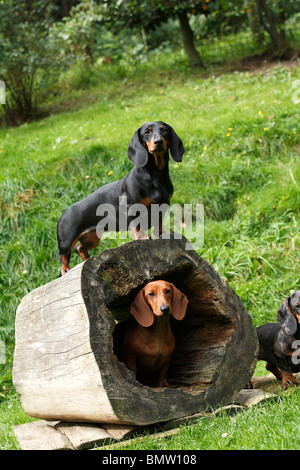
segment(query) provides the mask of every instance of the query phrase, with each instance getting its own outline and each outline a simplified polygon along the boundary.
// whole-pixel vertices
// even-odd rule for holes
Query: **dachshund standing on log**
[[[271,323],[260,326],[256,329],[259,341],[259,351],[258,360],[263,360],[267,362],[266,369],[274,374],[277,379],[281,380],[282,388],[286,390],[288,385],[292,384],[296,385],[296,381],[292,373],[300,371],[300,354],[296,354],[300,346],[300,289],[288,297],[285,298],[277,312],[277,323]]]
[[[138,380],[140,376],[144,379],[151,378],[156,372],[158,375],[158,386],[163,387],[169,387],[167,376],[169,366],[175,347],[175,339],[170,327],[170,315],[172,314],[175,319],[182,320],[185,315],[188,301],[185,295],[172,284],[165,281],[160,280],[148,283],[143,289],[139,291],[130,307],[130,311],[135,320],[129,327],[126,333],[124,344],[124,361],[127,367],[135,373]]]
[[[65,274],[70,268],[69,264],[71,252],[74,247],[77,254],[81,257],[83,261],[89,258],[88,250],[97,246],[102,235],[108,228],[104,225],[102,233],[98,226],[100,218],[96,211],[101,205],[105,206],[110,205],[115,209],[114,226],[116,231],[131,229],[136,240],[145,237],[140,226],[130,227],[130,223],[135,217],[127,217],[129,208],[135,204],[143,204],[147,209],[149,217],[149,225],[146,229],[151,228],[150,219],[150,205],[155,204],[169,204],[173,191],[173,186],[170,179],[168,167],[169,157],[169,149],[173,159],[177,162],[181,162],[184,151],[183,144],[172,127],[163,122],[148,122],[135,132],[128,147],[128,156],[135,166],[124,178],[101,187],[84,199],[72,205],[64,211],[57,224],[58,256],[61,266],[61,275]],[[126,203],[125,211],[127,227],[120,227],[120,199],[124,196]],[[158,225],[155,229],[155,235],[162,235],[162,217],[160,217]]]

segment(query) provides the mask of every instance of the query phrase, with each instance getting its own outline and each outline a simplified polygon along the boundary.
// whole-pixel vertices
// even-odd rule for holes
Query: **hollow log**
[[[130,242],[112,250],[106,250],[71,269],[67,274],[31,292],[23,298],[17,310],[15,325],[15,348],[13,370],[13,381],[20,398],[23,408],[28,415],[47,420],[57,420],[145,425],[185,417],[214,406],[227,405],[252,377],[256,362],[258,346],[256,333],[250,317],[241,300],[231,287],[223,281],[213,267],[188,246],[186,239],[173,239],[141,240]],[[170,319],[176,345],[167,377],[172,388],[151,386],[138,382],[133,372],[128,370],[122,360],[122,340],[127,323],[132,316],[128,310],[137,293],[147,282],[159,279],[167,280],[172,283],[188,297],[189,303],[185,318],[180,321]]]

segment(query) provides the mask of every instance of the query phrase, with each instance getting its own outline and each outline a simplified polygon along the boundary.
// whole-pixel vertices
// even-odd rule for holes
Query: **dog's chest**
[[[151,203],[163,204],[164,203],[169,203],[173,193],[173,186],[170,181],[170,184],[158,185],[160,184],[153,184],[153,185],[149,192],[149,197],[151,201]]]
[[[152,175],[151,179],[147,181],[147,185],[141,187],[142,193],[147,194],[152,203],[161,204],[165,203],[169,203],[173,193],[173,186],[168,174],[158,175]]]
[[[166,338],[162,340],[159,338],[154,338],[150,341],[143,345],[143,349],[137,357],[137,362],[140,367],[151,370],[155,370],[163,366],[173,353],[175,346],[175,342],[172,334]]]

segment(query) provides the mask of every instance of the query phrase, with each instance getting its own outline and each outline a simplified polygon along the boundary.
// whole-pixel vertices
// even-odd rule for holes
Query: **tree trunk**
[[[260,20],[257,14],[256,1],[257,0],[246,0],[247,13],[249,22],[249,24],[253,37],[254,40],[256,44],[261,44],[264,39],[264,35]]]
[[[56,420],[146,425],[188,416],[212,407],[228,404],[250,379],[256,364],[258,345],[256,332],[249,315],[240,299],[230,287],[224,283],[212,267],[192,250],[186,248],[187,239],[178,240],[173,239],[140,240],[127,243],[113,250],[106,250],[71,269],[66,275],[38,288],[23,298],[18,308],[16,318],[16,342],[13,369],[13,381],[25,412],[31,416],[47,420]],[[132,317],[128,308],[138,292],[148,281],[162,278],[172,283],[187,296],[189,303],[185,318],[181,321],[170,319],[176,345],[169,369],[168,379],[173,388],[147,386],[137,380],[134,373],[128,369],[122,361],[122,339],[128,323]]]
[[[182,12],[178,13],[179,21],[184,44],[184,47],[188,57],[189,63],[192,66],[199,66],[203,67],[204,65],[200,57],[198,52],[195,47],[194,40],[194,35],[189,23],[187,12],[184,9]]]
[[[283,7],[281,7],[281,12],[276,19],[276,14],[272,10],[267,4],[266,0],[256,0],[257,10],[261,25],[268,33],[271,39],[273,48],[274,57],[280,58],[284,58],[287,54],[288,48],[284,26],[285,20],[285,15]]]

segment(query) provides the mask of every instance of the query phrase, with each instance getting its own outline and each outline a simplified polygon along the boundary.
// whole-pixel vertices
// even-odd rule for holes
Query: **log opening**
[[[193,395],[193,388],[197,394],[200,388],[204,390],[212,384],[215,371],[217,370],[223,358],[226,344],[230,340],[234,330],[234,322],[226,316],[220,313],[214,289],[198,275],[193,265],[187,262],[181,269],[172,270],[148,281],[161,279],[172,283],[182,292],[186,295],[189,301],[187,312],[184,320],[178,321],[171,317],[170,322],[176,345],[170,366],[168,375],[170,383],[174,387],[178,387]],[[127,295],[119,298],[107,306],[117,322],[113,332],[113,350],[116,357],[120,362],[124,363],[123,346],[125,333],[130,322],[134,321],[129,311],[130,305],[138,291],[143,288],[146,283],[134,289]],[[136,377],[141,384],[154,387],[158,384],[154,382],[146,382],[144,377]]]

